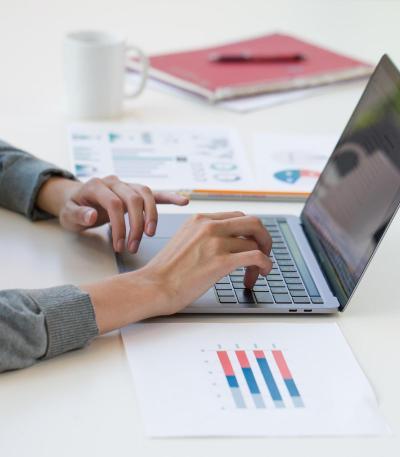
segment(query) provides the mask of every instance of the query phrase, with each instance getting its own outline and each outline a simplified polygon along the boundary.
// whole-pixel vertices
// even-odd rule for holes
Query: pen
[[[305,60],[304,55],[296,53],[276,54],[259,54],[244,52],[237,53],[213,53],[209,54],[208,59],[210,62],[219,63],[295,63],[300,62]]]
[[[305,192],[263,191],[251,190],[222,190],[200,189],[193,189],[191,190],[180,190],[178,193],[193,200],[227,200],[260,201],[305,201],[309,195],[309,193]]]

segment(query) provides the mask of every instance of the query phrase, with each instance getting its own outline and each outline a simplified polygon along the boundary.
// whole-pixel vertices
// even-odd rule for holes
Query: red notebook
[[[151,76],[164,82],[195,93],[214,101],[261,93],[276,92],[309,87],[366,76],[372,72],[372,66],[366,63],[323,48],[288,35],[276,33],[268,35],[225,45],[190,51],[150,56]],[[216,53],[230,54],[234,53],[269,54],[301,54],[305,59],[299,62],[281,63],[219,63],[210,61],[209,56]]]

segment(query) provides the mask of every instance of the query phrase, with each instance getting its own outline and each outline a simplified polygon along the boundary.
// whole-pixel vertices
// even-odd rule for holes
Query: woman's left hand
[[[62,226],[71,231],[81,231],[110,222],[112,231],[113,247],[116,252],[121,252],[125,249],[126,229],[124,214],[128,213],[130,227],[126,245],[130,252],[136,253],[143,235],[153,236],[156,230],[158,215],[156,204],[173,204],[181,206],[188,204],[188,199],[175,193],[163,192],[153,192],[147,186],[125,183],[115,176],[109,176],[102,179],[94,178],[85,183],[59,178],[52,178],[44,184],[38,197],[37,205],[46,211],[58,216]]]

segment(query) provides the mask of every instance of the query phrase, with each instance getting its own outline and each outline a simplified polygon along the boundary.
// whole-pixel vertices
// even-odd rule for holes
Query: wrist
[[[40,209],[55,216],[59,216],[61,210],[65,204],[71,197],[74,192],[82,186],[81,182],[72,180],[65,178],[56,176],[48,179],[41,187],[36,200],[36,206]]]
[[[103,280],[100,282],[81,286],[81,289],[89,294],[94,308],[97,325],[101,334],[120,328],[129,324],[160,315],[166,315],[174,312],[170,306],[169,295],[165,286],[159,276],[144,268],[136,271],[119,275]]]

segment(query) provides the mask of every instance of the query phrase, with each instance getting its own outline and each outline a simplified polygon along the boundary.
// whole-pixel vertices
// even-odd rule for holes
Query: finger
[[[234,237],[230,238],[226,238],[225,240],[227,244],[226,248],[229,252],[234,253],[257,250],[258,249],[258,245],[256,241],[252,239],[247,239],[241,238]]]
[[[272,245],[272,238],[259,219],[253,216],[245,216],[243,217],[238,217],[221,221],[220,227],[225,237],[226,235],[233,236],[242,236],[254,238],[257,242],[260,250],[269,255]]]
[[[244,282],[245,286],[249,288],[253,287],[258,276],[259,272],[266,277],[272,268],[272,263],[271,259],[267,256],[260,250],[254,250],[252,251],[246,251],[238,253],[231,254],[231,267],[232,271],[237,268],[242,267],[251,267],[246,269],[246,272]]]
[[[161,204],[173,204],[181,206],[185,206],[189,203],[189,199],[188,198],[176,193],[170,192],[155,192],[153,193],[156,203]]]
[[[124,215],[125,209],[123,201],[99,179],[94,181],[90,189],[87,194],[87,200],[91,203],[99,205],[106,210],[110,221],[112,232],[113,247],[116,252],[122,252],[125,244],[125,232],[126,234]]]
[[[148,236],[152,236],[155,234],[158,220],[158,214],[157,210],[155,197],[152,192],[151,189],[145,186],[135,186],[135,190],[140,194],[143,199],[144,215],[144,228],[145,232]]]
[[[253,288],[257,280],[260,273],[260,271],[259,267],[255,266],[250,266],[246,268],[245,275],[243,280],[243,284],[244,284],[246,288]]]
[[[137,252],[143,234],[144,226],[144,218],[143,214],[144,204],[142,196],[138,194],[134,186],[131,186],[125,183],[119,181],[112,186],[112,190],[119,196],[124,203],[127,209],[130,227],[130,230],[127,242],[127,246],[130,252],[135,253]]]
[[[73,200],[68,201],[60,214],[60,219],[61,225],[65,228],[69,230],[76,231],[80,231],[92,226],[96,223],[98,215],[96,209],[90,207],[77,205]]]
[[[197,217],[202,218],[214,220],[220,220],[233,219],[243,217],[246,215],[243,212],[239,211],[235,211],[233,212],[226,212],[206,213],[201,213],[197,215]]]
[[[258,245],[256,241],[251,239],[232,238],[227,240],[229,244],[228,250],[233,253],[252,251],[258,250]],[[246,268],[245,275],[243,281],[244,285],[248,288],[252,288],[254,285],[258,277],[260,272],[259,267],[255,266],[250,266]]]

